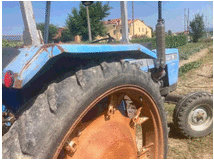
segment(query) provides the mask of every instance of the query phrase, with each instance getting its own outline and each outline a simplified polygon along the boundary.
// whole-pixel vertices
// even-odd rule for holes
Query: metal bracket
[[[123,94],[119,94],[121,95],[114,94],[116,95],[112,95],[110,98],[110,100],[107,113],[105,117],[106,120],[109,120],[111,115],[113,115],[115,112],[116,108],[120,102],[121,102],[125,95]]]
[[[138,153],[138,157],[142,156],[143,155],[149,151],[150,150],[150,146],[151,147],[155,144],[153,143],[149,143],[149,144],[143,147],[142,148]],[[150,155],[147,154],[147,158],[150,158],[148,156]]]
[[[110,102],[108,108],[107,114],[105,118],[107,119],[105,120],[109,120],[111,115],[113,115],[115,111],[115,107],[116,107],[118,102],[117,99],[116,95],[112,95],[110,98]]]
[[[142,107],[140,107],[137,111],[136,116],[131,119],[130,126],[134,128],[135,128],[138,123],[140,125],[150,118],[146,117],[140,117],[141,111],[142,111]]]

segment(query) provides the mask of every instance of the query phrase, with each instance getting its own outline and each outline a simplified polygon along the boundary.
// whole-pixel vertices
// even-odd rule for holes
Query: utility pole
[[[207,15],[205,18],[205,26],[206,38],[208,37],[208,33],[207,20]]]
[[[210,31],[208,30],[208,37],[210,37]],[[208,22],[208,28],[209,30],[209,20]]]
[[[184,33],[186,30],[186,7],[184,10]]]
[[[132,1],[132,14],[133,26],[133,37],[134,35],[134,1]]]
[[[187,22],[187,31],[189,34],[189,9],[188,7],[188,11]]]
[[[46,6],[45,21],[44,36],[44,44],[47,44],[48,42],[49,33],[49,29],[50,15],[50,9],[51,1],[46,1]]]
[[[121,6],[121,12],[122,28],[122,38],[121,43],[129,43],[128,27],[128,16],[127,5],[127,1],[122,1],[120,2]]]
[[[41,44],[40,37],[38,31],[36,27],[36,24],[34,15],[31,1],[19,1],[22,14],[23,21],[24,23],[25,29],[23,33],[23,38],[25,46],[26,45],[37,45]]]

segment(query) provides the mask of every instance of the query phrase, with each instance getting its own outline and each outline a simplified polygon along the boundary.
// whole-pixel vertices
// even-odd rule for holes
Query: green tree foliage
[[[62,30],[60,40],[59,38],[60,41],[66,43],[64,42],[69,42],[74,40],[74,38],[72,34],[71,34],[69,29],[68,28],[64,28],[66,29]]]
[[[112,8],[109,5],[109,3],[107,3],[103,5],[101,1],[98,1],[89,6],[89,12],[91,28],[92,39],[94,39],[97,35],[103,36],[107,33],[106,29],[103,23],[102,24],[102,20],[110,14],[109,10]],[[78,35],[82,36],[83,41],[84,40],[88,40],[88,28],[87,21],[86,8],[80,2],[79,11],[75,8],[73,8],[71,14],[69,14],[66,23],[67,27],[74,36]]]
[[[193,42],[198,42],[199,38],[201,38],[203,35],[204,26],[203,15],[197,14],[196,14],[194,19],[190,22],[190,26],[191,30],[190,30]]]
[[[49,32],[48,41],[49,43],[54,41],[53,40],[52,38],[56,35],[58,28],[58,27],[52,24],[50,24],[49,27]],[[37,29],[40,30],[41,30],[43,37],[44,39],[44,29],[45,23],[38,23],[37,25]]]
[[[170,30],[168,30],[168,35],[171,36],[172,35],[172,31]]]
[[[152,37],[156,37],[156,30],[153,30],[152,33]]]

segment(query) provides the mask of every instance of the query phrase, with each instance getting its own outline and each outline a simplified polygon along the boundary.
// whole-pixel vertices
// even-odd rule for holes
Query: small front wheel
[[[204,92],[194,92],[187,95],[182,99],[178,102],[174,111],[174,123],[176,127],[179,131],[181,133],[185,136],[188,137],[202,137],[207,135],[211,133],[213,129],[213,97],[210,93]]]

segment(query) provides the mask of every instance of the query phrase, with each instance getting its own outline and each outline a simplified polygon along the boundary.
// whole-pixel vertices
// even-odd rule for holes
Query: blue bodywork
[[[177,83],[178,79],[179,60],[179,54],[178,49],[174,48],[169,48],[165,50],[166,56],[166,74],[168,85],[166,86],[171,86]],[[135,63],[139,65],[140,65],[141,70],[144,70],[142,71],[147,72],[152,69],[155,68],[155,59],[141,59],[137,60],[133,59],[127,59],[124,61],[128,61],[130,63]],[[154,50],[153,51],[156,55],[156,50]]]
[[[28,48],[20,49],[20,54],[10,63],[3,69],[3,75],[4,75],[6,71],[10,70],[11,71],[15,74],[15,81],[13,87],[14,88],[22,88],[30,79],[34,77],[39,70],[46,64],[48,60],[58,55],[65,53],[67,53],[75,55],[84,56],[84,54],[109,54],[116,53],[121,55],[122,57],[124,53],[129,53],[129,57],[142,58],[149,58],[153,59],[157,58],[156,54],[143,46],[138,44],[127,44],[111,45],[107,45],[103,44],[103,45],[90,44],[86,45],[76,44],[50,44],[46,45],[35,46]],[[4,84],[4,80],[3,78],[3,82]]]
[[[166,68],[167,76],[169,84],[169,86],[173,85],[173,84],[177,83],[178,79],[179,63],[179,54],[178,49],[174,48],[169,48],[165,50],[166,56]],[[156,54],[156,50],[152,50],[155,52]]]
[[[20,108],[18,104],[20,103],[21,95],[17,89],[21,89],[22,88],[35,77],[36,74],[52,59],[57,58],[57,56],[65,56],[70,55],[71,59],[74,59],[78,57],[92,57],[93,60],[98,57],[104,61],[106,60],[106,57],[112,59],[117,56],[122,60],[126,61],[130,63],[137,63],[143,71],[148,72],[155,68],[155,60],[157,57],[156,50],[150,50],[139,44],[83,44],[46,44],[48,45],[32,46],[33,47],[19,49],[20,53],[3,69],[3,78],[5,73],[9,70],[14,73],[14,83],[12,88],[13,90],[3,87],[3,102],[9,102],[12,98],[14,103],[10,105],[10,109],[15,112]],[[167,82],[164,87],[167,87],[176,84],[178,79],[178,74],[179,60],[178,49],[166,49],[166,76]],[[73,65],[78,65],[78,60],[77,62]],[[15,92],[12,96],[11,92]],[[71,63],[69,60],[67,62]],[[4,85],[4,78],[3,83]]]

